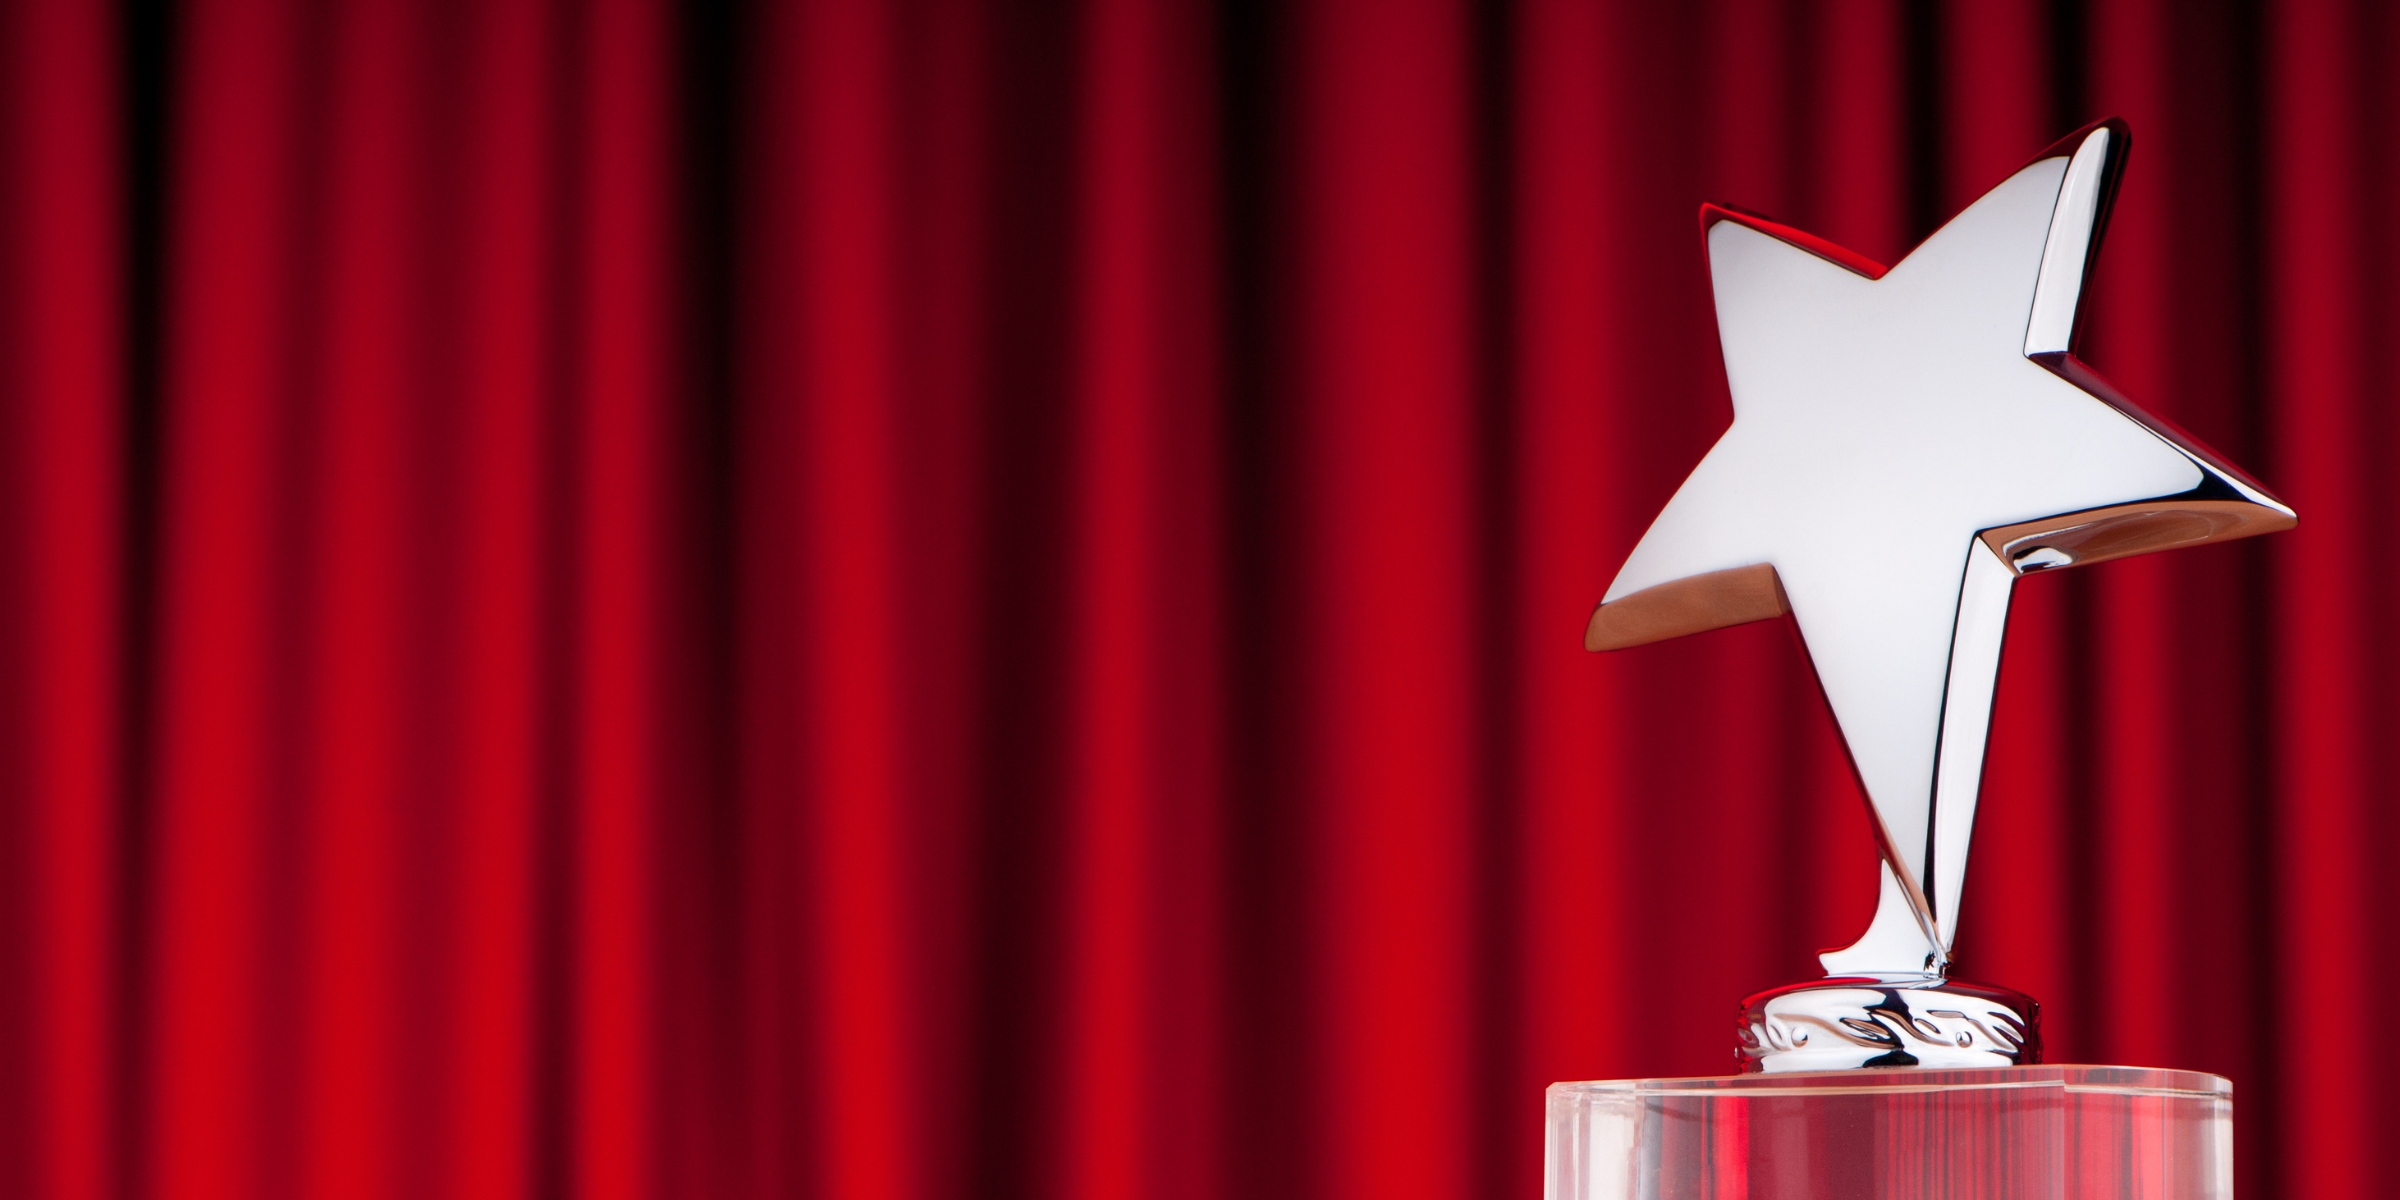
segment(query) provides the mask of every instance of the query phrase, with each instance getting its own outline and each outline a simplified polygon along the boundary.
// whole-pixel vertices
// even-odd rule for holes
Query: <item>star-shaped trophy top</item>
[[[1638,542],[1588,624],[1586,647],[1605,651],[1791,612],[1872,807],[1885,866],[1882,904],[1865,938],[1822,957],[1834,975],[1940,973],[1952,940],[2010,589],[2019,574],[2285,529],[2294,512],[2206,448],[2137,408],[2070,353],[2080,299],[2126,146],[2125,127],[2110,120],[2071,136],[1991,190],[1888,270],[1840,247],[1752,215],[1704,205],[1702,221],[1735,420]]]

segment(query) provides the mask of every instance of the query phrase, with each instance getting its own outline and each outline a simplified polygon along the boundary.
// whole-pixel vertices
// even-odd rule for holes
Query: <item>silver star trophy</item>
[[[1702,223],[1734,420],[1636,545],[1588,623],[1587,648],[1611,650],[1790,613],[1869,802],[1881,860],[1880,904],[1863,937],[1821,957],[1829,977],[1751,996],[1738,1022],[1738,1056],[1745,1072],[1823,1071],[1867,1067],[2003,1067],[2041,1062],[2036,1007],[2021,993],[1947,979],[2011,588],[2020,575],[2291,528],[2296,514],[2239,469],[2132,402],[2073,355],[2082,296],[2128,143],[2124,125],[2108,120],[2072,135],[1993,188],[1888,270],[1828,242],[1747,213],[1704,205]]]

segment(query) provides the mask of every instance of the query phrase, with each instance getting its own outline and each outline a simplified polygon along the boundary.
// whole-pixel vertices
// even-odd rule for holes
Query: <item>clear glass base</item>
[[[2228,1200],[2232,1194],[2231,1084],[2221,1077],[2201,1073],[2105,1066],[2048,1065],[1973,1069],[1892,1069],[1680,1079],[1568,1082],[1549,1087],[1545,1196],[1551,1200],[1859,1200],[1871,1197],[1977,1200]]]

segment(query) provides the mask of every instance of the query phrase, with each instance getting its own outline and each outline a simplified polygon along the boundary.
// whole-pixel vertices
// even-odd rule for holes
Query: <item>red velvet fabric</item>
[[[2061,132],[2105,113],[2129,119],[2136,146],[2096,281],[2084,357],[2276,487],[2302,514],[2295,533],[2030,579],[2019,591],[1959,949],[1963,972],[2040,995],[2053,1059],[2207,1069],[2236,1080],[2243,1195],[2365,1196],[2396,1166],[2377,1032],[2394,988],[2393,675],[2385,461],[2391,453],[2397,25],[2374,4],[1593,2],[789,1],[736,10],[644,0],[199,0],[173,5],[0,2],[0,1031],[0,1191],[23,1197],[1531,1197],[1547,1081],[1727,1069],[1733,1004],[1862,929],[1874,883],[1862,807],[1796,648],[1770,623],[1599,657],[1578,649],[1581,621],[1646,522],[1729,419],[1693,211],[1705,199],[1755,208],[1886,261]]]

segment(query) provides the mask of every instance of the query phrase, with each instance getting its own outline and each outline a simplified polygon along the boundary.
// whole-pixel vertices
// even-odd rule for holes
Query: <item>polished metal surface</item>
[[[1706,241],[1735,419],[1637,544],[1590,621],[1586,646],[1609,650],[1789,612],[1796,622],[1870,801],[1884,866],[1880,907],[1864,937],[1822,958],[1832,975],[1941,976],[1953,941],[2010,593],[2020,574],[2290,528],[2295,514],[2240,471],[2136,407],[2070,352],[2085,279],[2126,141],[2120,124],[2089,128],[2002,182],[1887,271],[1843,250],[1760,218],[1710,207]]]
[[[1777,989],[1748,998],[1736,1033],[1741,1070],[1772,1073],[1883,1067],[1970,1068],[2022,1066],[2041,1062],[2037,1005],[2032,999],[2014,991],[1922,975],[1841,977]]]

